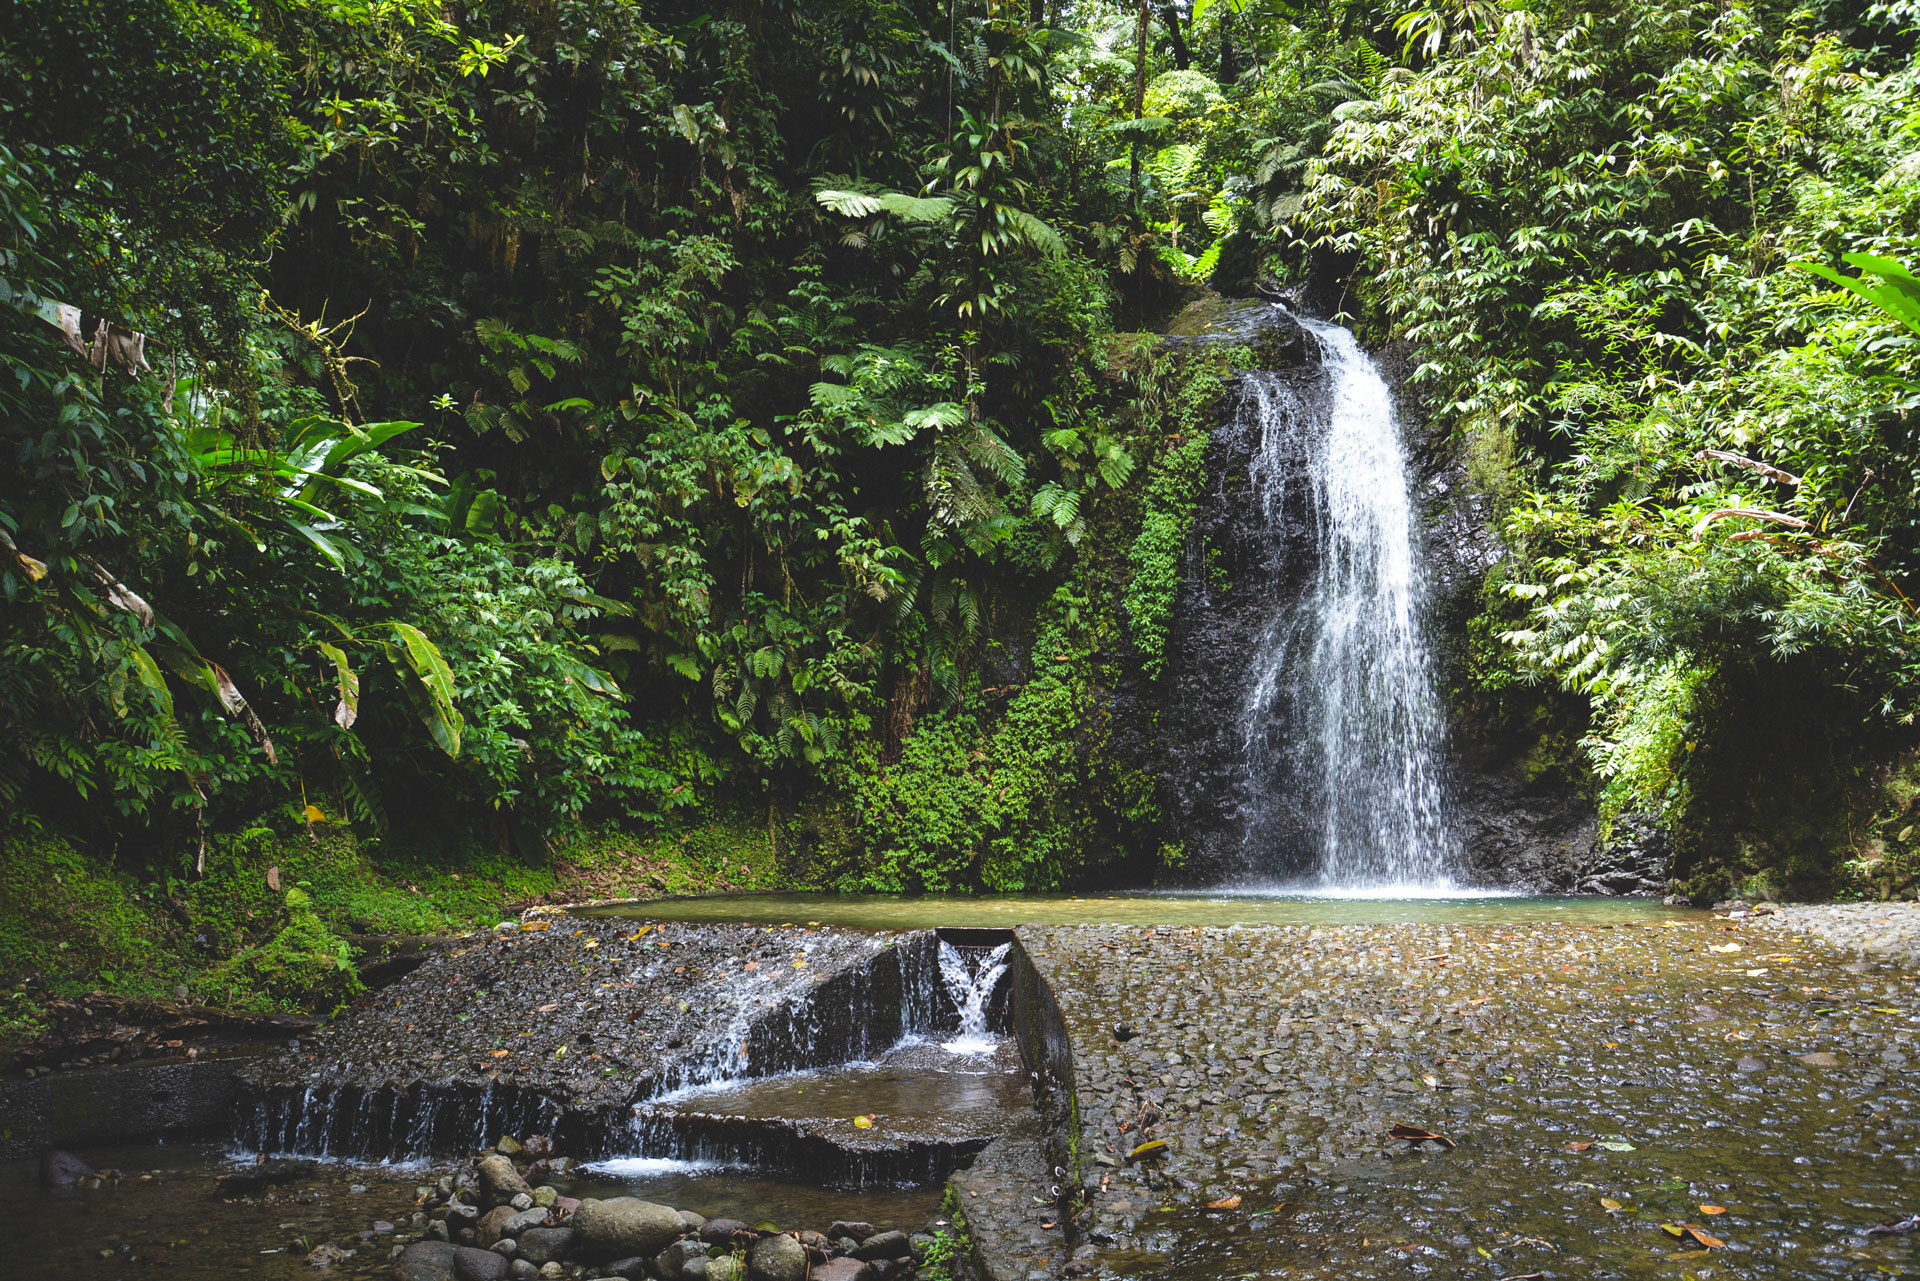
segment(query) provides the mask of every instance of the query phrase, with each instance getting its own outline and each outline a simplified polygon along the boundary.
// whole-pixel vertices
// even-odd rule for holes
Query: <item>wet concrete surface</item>
[[[473,941],[431,960],[316,1034],[243,1074],[258,1115],[249,1141],[265,1148],[334,1156],[402,1158],[470,1149],[494,1131],[554,1133],[570,1150],[599,1154],[637,1101],[711,1079],[772,1073],[870,1055],[896,1041],[903,1027],[903,977],[932,938],[813,927],[592,921],[558,917]]]
[[[998,1039],[986,1053],[955,1053],[939,1041],[913,1036],[871,1061],[680,1092],[639,1108],[635,1128],[637,1144],[646,1152],[692,1159],[728,1160],[758,1168],[853,1187],[902,1183],[937,1184],[1010,1127],[1011,1120],[1031,1111],[1031,1095],[1016,1046]]]
[[[1063,1219],[1058,1191],[1061,1182],[1049,1164],[1045,1140],[1036,1115],[1028,1111],[1014,1128],[986,1147],[969,1167],[951,1178],[950,1209],[963,1220],[973,1245],[973,1261],[984,1281],[1044,1281],[1061,1276],[1068,1262],[1069,1226]]]
[[[1920,1207],[1919,985],[1912,970],[1852,957],[1806,937],[1721,919],[1693,917],[1657,925],[1399,926],[1021,929],[1019,939],[1059,1002],[1072,1042],[1078,1150],[1075,1272],[1114,1277],[1380,1277],[1404,1275],[1754,1278],[1920,1274],[1917,1234],[1867,1236],[1873,1224]],[[1444,1135],[1454,1146],[1389,1137],[1395,1124]]]

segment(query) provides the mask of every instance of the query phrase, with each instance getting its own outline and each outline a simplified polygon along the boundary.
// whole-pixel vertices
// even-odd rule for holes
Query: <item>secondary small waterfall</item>
[[[1273,375],[1248,375],[1241,421],[1260,433],[1250,477],[1268,527],[1278,538],[1291,515],[1303,518],[1316,561],[1298,598],[1283,604],[1260,642],[1244,707],[1248,863],[1260,866],[1278,808],[1289,810],[1293,830],[1318,847],[1305,862],[1323,888],[1437,887],[1447,884],[1455,850],[1445,822],[1440,745],[1444,732],[1423,625],[1426,591],[1414,523],[1407,464],[1390,391],[1350,331],[1337,325],[1299,317],[1320,344],[1322,376],[1310,402],[1289,381]],[[1286,851],[1286,859],[1299,866],[1301,851]]]
[[[989,951],[965,953],[943,939],[939,945],[939,964],[942,979],[959,1012],[960,1025],[957,1037],[943,1045],[955,1053],[992,1053],[994,1041],[988,1030],[988,1005],[994,990],[1005,973],[1011,944],[1003,943]]]

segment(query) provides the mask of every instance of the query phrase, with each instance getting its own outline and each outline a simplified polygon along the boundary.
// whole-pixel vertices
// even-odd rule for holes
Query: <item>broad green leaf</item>
[[[343,730],[350,729],[358,717],[359,679],[351,667],[344,652],[329,642],[317,642],[317,648],[335,665],[339,692],[339,700],[333,715],[334,722]]]
[[[418,678],[430,701],[431,711],[424,718],[435,741],[451,757],[458,757],[464,722],[456,707],[452,673],[442,654],[429,638],[412,624],[397,621],[389,624],[402,643],[402,652],[406,662]]]
[[[141,683],[149,689],[163,718],[171,720],[174,710],[173,699],[164,677],[153,657],[144,647],[133,645],[128,648],[128,658]]]

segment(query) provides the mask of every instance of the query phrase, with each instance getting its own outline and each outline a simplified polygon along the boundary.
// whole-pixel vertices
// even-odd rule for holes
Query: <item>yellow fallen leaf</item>
[[[1713,946],[1710,950],[1717,953],[1732,953],[1742,951],[1742,945],[1735,943],[1729,943],[1725,944]]]
[[[582,947],[588,949],[597,948],[600,944],[599,939],[588,939],[583,942]]]
[[[323,812],[317,807],[311,804],[306,804],[302,812],[303,818],[310,823],[327,821]]]
[[[1603,1209],[1612,1212],[1621,1210],[1623,1207],[1622,1203],[1613,1199],[1604,1197],[1599,1199],[1599,1203]]]
[[[1754,969],[1749,969],[1744,972],[1746,977],[1759,977],[1770,973],[1770,970],[1765,968],[1758,968]]]
[[[793,968],[798,969],[805,968],[807,963],[803,960],[795,960],[793,963]]]
[[[855,1116],[852,1122],[855,1128],[864,1129],[872,1128],[873,1124],[873,1119],[869,1116]]]
[[[1238,1208],[1242,1202],[1242,1197],[1239,1193],[1229,1197],[1207,1203],[1207,1209],[1229,1210]]]
[[[1712,1216],[1722,1214],[1726,1212],[1725,1206],[1711,1205],[1702,1204],[1697,1207],[1701,1214],[1708,1216]]]

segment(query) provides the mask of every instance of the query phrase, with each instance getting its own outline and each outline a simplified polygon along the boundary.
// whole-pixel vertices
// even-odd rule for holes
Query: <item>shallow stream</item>
[[[742,922],[764,924],[818,924],[865,930],[972,928],[1008,929],[1022,925],[1084,925],[1088,924],[1202,926],[1245,924],[1516,924],[1553,921],[1604,923],[1695,918],[1703,914],[1642,898],[1532,896],[1476,890],[1404,892],[1386,889],[1341,895],[1314,888],[1295,891],[1280,889],[1212,890],[1185,892],[1119,892],[1073,895],[896,897],[876,895],[743,894],[600,904],[574,910],[581,916],[696,922]]]

